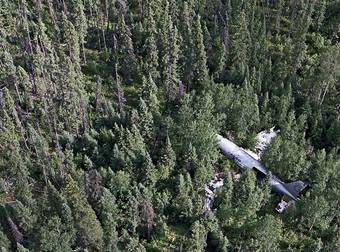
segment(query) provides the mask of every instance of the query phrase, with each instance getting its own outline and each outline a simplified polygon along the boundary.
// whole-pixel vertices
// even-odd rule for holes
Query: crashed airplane
[[[269,172],[263,164],[259,162],[260,155],[264,149],[270,142],[273,137],[275,137],[275,133],[273,128],[267,133],[259,133],[257,138],[258,142],[256,148],[259,152],[259,155],[244,149],[238,146],[234,143],[218,134],[217,137],[217,142],[220,149],[225,156],[234,161],[240,167],[241,171],[249,170],[249,169],[254,171],[258,180],[261,181],[269,176]],[[295,181],[290,183],[286,183],[281,180],[277,177],[273,175],[269,177],[269,181],[273,191],[286,197],[289,200],[284,200],[277,206],[276,210],[281,213],[288,207],[291,202],[299,200],[299,196],[300,192],[304,190],[308,185],[306,182],[300,181]],[[263,137],[263,134],[267,134],[268,138]]]

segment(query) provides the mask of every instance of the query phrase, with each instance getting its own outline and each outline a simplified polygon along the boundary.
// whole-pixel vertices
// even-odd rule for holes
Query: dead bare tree
[[[142,226],[146,231],[146,235],[147,239],[151,239],[150,238],[154,223],[155,213],[151,202],[147,201],[144,201],[141,205],[140,217],[141,217]]]
[[[102,185],[101,187],[102,182],[102,178],[100,174],[99,174],[97,170],[90,170],[85,176],[85,180],[86,192],[87,198],[92,207],[98,215],[100,211],[100,202],[102,195]]]
[[[23,238],[24,236],[23,235],[18,228],[18,227],[13,221],[10,217],[7,217],[7,219],[10,230],[12,237],[12,238],[15,242],[16,243],[22,243],[24,239]]]

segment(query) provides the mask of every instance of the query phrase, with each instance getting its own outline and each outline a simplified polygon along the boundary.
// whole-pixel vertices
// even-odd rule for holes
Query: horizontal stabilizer
[[[305,189],[308,185],[309,184],[305,182],[298,180],[300,181],[297,181],[289,183],[285,183],[284,185],[287,190],[295,197],[298,198],[300,192]]]

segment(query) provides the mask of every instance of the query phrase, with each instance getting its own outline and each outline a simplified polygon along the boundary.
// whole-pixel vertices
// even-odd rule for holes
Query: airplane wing
[[[281,130],[274,130],[275,126],[271,128],[272,129],[262,131],[257,134],[256,139],[257,142],[255,146],[255,152],[251,150],[247,149],[242,149],[255,159],[259,161],[260,161],[262,153],[263,153],[266,148],[270,145],[273,140],[277,135],[280,131]]]
[[[280,131],[281,130],[274,130],[275,126],[268,130],[270,131],[266,130],[262,131],[257,134],[256,138],[257,142],[255,146],[256,154],[257,154],[259,158],[258,160],[262,159],[261,158],[261,156],[266,148],[271,144],[273,140],[277,135]]]
[[[251,169],[255,172],[257,179],[261,180],[267,177],[268,173],[268,172],[263,170],[256,167],[254,167]]]

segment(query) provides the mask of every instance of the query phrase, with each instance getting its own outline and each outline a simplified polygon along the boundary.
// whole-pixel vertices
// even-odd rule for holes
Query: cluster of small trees
[[[0,251],[119,251],[161,251],[165,249],[185,251],[335,251],[339,249],[340,225],[339,199],[340,191],[339,153],[340,135],[339,90],[340,52],[338,28],[339,2],[329,0],[268,1],[220,0],[58,0],[0,0]],[[214,135],[219,132],[233,139],[237,143],[250,148],[254,146],[256,133],[275,125],[282,131],[263,156],[263,161],[271,171],[284,180],[309,179],[312,188],[282,216],[273,210],[279,198],[270,194],[269,185],[259,186],[253,173],[245,173],[238,184],[232,180],[235,165],[219,154]],[[226,178],[215,202],[216,213],[203,213],[204,184],[218,172],[222,172]]]

